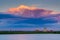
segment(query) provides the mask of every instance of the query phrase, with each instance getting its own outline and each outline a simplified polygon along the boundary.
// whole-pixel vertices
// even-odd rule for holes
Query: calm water
[[[60,34],[14,34],[10,35],[6,34],[8,35],[0,35],[0,40],[60,40]]]

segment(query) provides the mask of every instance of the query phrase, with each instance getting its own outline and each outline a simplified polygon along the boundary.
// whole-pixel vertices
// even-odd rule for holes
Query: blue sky
[[[52,29],[52,30],[60,30],[60,27],[59,26],[60,26],[60,17],[59,17],[60,16],[59,13],[57,13],[55,11],[59,12],[60,11],[60,0],[0,0],[0,30],[9,30],[9,29],[13,29],[14,30],[14,29],[17,29],[17,30],[32,30],[37,28],[44,28],[44,27],[47,27],[48,29]],[[12,12],[16,12],[17,10],[16,9],[18,8],[19,11],[18,14],[17,13],[10,13],[10,14],[3,13],[3,12],[6,12],[9,8],[14,8],[14,9],[12,9]],[[30,6],[34,6],[37,7],[38,9],[35,10],[31,10],[32,8]],[[23,5],[24,8],[25,8],[25,10],[22,8],[24,10],[24,12],[23,11],[22,12],[20,8],[21,8],[21,5]],[[26,11],[26,6],[28,10]],[[33,13],[30,15],[30,12]],[[22,15],[21,12],[24,14]],[[18,7],[20,7],[19,9]],[[29,9],[30,7],[31,9]],[[53,10],[52,12],[51,10]],[[32,14],[34,14],[33,16]],[[31,19],[29,19],[31,17]],[[58,24],[59,21],[59,24]],[[41,8],[39,9],[39,8]],[[48,9],[46,10],[46,9]],[[39,13],[37,14],[37,13]],[[51,13],[49,14],[49,13]],[[57,14],[55,15],[55,14]],[[23,18],[23,17],[25,17]],[[28,17],[26,18],[26,17]],[[43,8],[44,8],[44,9]],[[30,10],[30,11],[29,10]],[[2,12],[2,13],[1,13]],[[7,12],[8,13],[8,12]],[[17,15],[16,15],[17,14]],[[20,14],[20,15],[19,14]],[[32,16],[31,15],[32,15]],[[59,18],[58,17],[59,17]],[[32,19],[33,18],[33,19]]]
[[[8,8],[15,7],[16,7],[23,4],[26,5],[30,6],[33,5],[34,5],[40,8],[45,8],[50,10],[54,10],[59,11],[60,9],[60,0],[0,0],[0,12],[5,12]]]

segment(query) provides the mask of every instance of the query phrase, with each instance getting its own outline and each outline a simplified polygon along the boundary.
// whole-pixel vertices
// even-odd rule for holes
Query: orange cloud
[[[31,7],[23,5],[18,6],[20,7],[14,8],[10,8],[9,7],[8,12],[13,12],[11,13],[17,12],[21,12],[22,11],[23,13],[24,9],[33,10],[37,9],[35,8],[37,7],[32,7],[31,5]]]
[[[31,6],[19,5],[21,6],[19,6],[15,8],[10,8],[9,7],[8,12],[16,15],[17,14],[24,17],[40,17],[50,15],[54,14],[52,15],[56,14],[60,14],[59,13],[51,10],[41,9],[43,8],[38,8]]]
[[[32,6],[31,7],[23,5],[19,5],[21,6],[17,7],[17,9],[24,9],[35,10],[37,8]]]

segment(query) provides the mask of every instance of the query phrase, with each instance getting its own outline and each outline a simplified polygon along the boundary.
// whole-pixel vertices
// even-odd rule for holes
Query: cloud
[[[20,16],[30,18],[37,18],[44,17],[50,15],[60,14],[59,12],[54,11],[41,8],[34,7],[32,6],[21,5],[15,8],[10,8],[8,9],[8,13]]]
[[[60,12],[57,12],[53,10],[49,10],[41,8],[38,8],[34,6],[31,6],[21,5],[15,8],[10,8],[8,9],[8,13],[11,14],[22,17],[27,18],[40,18],[38,19],[29,19],[26,21],[25,19],[22,23],[24,22],[27,23],[32,23],[32,22],[37,24],[41,23],[40,24],[44,23],[42,24],[47,23],[53,23],[60,22]],[[35,22],[36,20],[37,22]],[[38,20],[39,21],[37,21],[37,20]]]
[[[27,28],[43,28],[44,27],[53,28],[53,30],[56,26],[57,29],[60,28],[60,26],[59,28],[60,24],[58,24],[58,21],[60,23],[60,13],[55,11],[45,9],[41,8],[34,7],[32,6],[21,5],[15,8],[9,8],[7,12],[5,13],[0,13],[0,29],[4,30],[2,29],[10,30],[8,29],[12,28],[11,31],[13,29],[14,31],[14,28],[18,30],[22,29],[26,28],[29,30],[31,30]],[[57,24],[54,24],[55,23]],[[57,26],[58,26],[58,27],[57,28]],[[18,28],[19,28],[20,29],[18,29]],[[26,30],[27,29],[25,29],[25,30]]]

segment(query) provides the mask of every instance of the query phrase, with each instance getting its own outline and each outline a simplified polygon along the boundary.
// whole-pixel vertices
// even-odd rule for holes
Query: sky
[[[60,0],[0,0],[0,12],[5,12],[8,8],[15,7],[20,6],[18,5],[23,5],[32,6],[32,5],[37,7],[40,8],[45,8],[51,10],[59,11],[60,9]]]
[[[50,30],[60,30],[60,0],[0,0],[0,30],[27,30],[25,31],[30,30],[30,31],[33,30],[40,29],[38,30],[42,29],[41,30],[46,27],[47,28]]]

